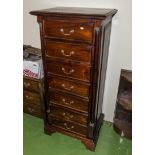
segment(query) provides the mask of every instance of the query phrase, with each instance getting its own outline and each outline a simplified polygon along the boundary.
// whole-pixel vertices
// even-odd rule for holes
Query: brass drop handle
[[[50,109],[46,109],[48,110],[45,112],[50,113]]]
[[[61,28],[60,31],[63,35],[68,36],[74,33],[74,29],[70,30],[69,33],[65,33],[63,28]]]
[[[72,51],[68,54],[65,54],[65,52],[62,48],[61,50],[61,52],[64,56],[68,57],[72,57],[70,56],[74,54],[74,51]]]
[[[30,85],[30,83],[24,82],[24,84],[23,82],[24,86],[29,87]]]
[[[66,102],[67,101],[63,98],[62,100],[64,104],[69,105],[70,105],[74,103],[74,101]]]
[[[75,116],[71,114],[66,112],[63,112],[62,115],[67,118],[70,119],[74,117]]]
[[[64,123],[65,128],[69,130],[73,129],[74,127],[75,126],[68,127],[67,123]]]
[[[35,109],[33,109],[29,107],[28,106],[28,111],[31,112],[35,111],[33,110]]]
[[[68,72],[67,73],[64,67],[62,67],[62,69],[63,73],[68,74],[70,74],[74,72],[74,69],[72,69]]]
[[[34,98],[31,96],[26,95],[25,97],[29,100],[32,100]]]
[[[69,91],[75,88],[73,87],[75,86],[66,87],[65,84],[60,85],[66,90],[70,90]]]

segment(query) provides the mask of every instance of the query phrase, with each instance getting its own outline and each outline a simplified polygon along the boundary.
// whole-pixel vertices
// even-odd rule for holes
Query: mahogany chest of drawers
[[[33,78],[24,77],[23,80],[23,108],[24,112],[40,118],[42,118],[42,110],[41,106],[43,101],[42,82],[43,84],[42,80],[32,79]]]
[[[50,134],[56,131],[66,134],[79,139],[85,144],[88,149],[95,150],[96,145],[99,133],[103,120],[102,105],[107,62],[111,28],[111,23],[113,15],[118,11],[114,9],[102,9],[70,8],[58,7],[49,9],[29,12],[31,14],[37,16],[37,20],[40,26],[41,46],[45,78],[44,82],[45,88],[44,118],[44,129],[45,133]]]

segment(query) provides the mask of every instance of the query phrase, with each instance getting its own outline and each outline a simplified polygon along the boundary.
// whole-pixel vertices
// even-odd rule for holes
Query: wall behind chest
[[[127,69],[131,69],[132,67],[132,12],[131,14],[132,1],[130,0],[127,1],[123,0],[87,0],[75,0],[77,1],[69,0],[24,0],[23,13],[23,26],[24,44],[29,44],[36,47],[40,48],[40,41],[39,26],[36,21],[36,17],[33,16],[29,14],[30,11],[54,7],[59,6],[81,7],[85,7],[108,8],[113,8],[118,9],[118,11],[116,15],[115,15],[113,19],[111,36],[109,52],[108,64],[106,80],[105,86],[104,103],[102,109],[103,107],[103,111],[105,114],[105,120],[109,121],[113,121],[113,117],[118,86],[119,81],[120,69],[122,68]]]

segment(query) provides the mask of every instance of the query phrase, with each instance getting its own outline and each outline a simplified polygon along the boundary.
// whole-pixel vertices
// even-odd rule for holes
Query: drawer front
[[[41,108],[38,106],[24,102],[23,109],[24,113],[27,113],[37,117],[41,117],[40,118],[42,117],[41,111]]]
[[[22,92],[24,93],[23,96],[24,102],[26,102],[34,104],[40,105],[40,95],[36,93],[25,90]]]
[[[72,132],[73,132],[84,135],[84,137],[87,133],[87,128],[83,126],[77,125],[77,124],[62,120],[63,119],[59,119],[52,117],[48,117],[49,123],[50,123],[55,126],[66,130]]]
[[[117,103],[117,106],[115,112],[115,118],[119,119],[126,122],[132,122],[132,112],[126,111]]]
[[[46,48],[45,53],[46,57],[52,57],[69,59],[78,61],[89,62],[90,64],[91,58],[91,53],[92,47],[87,45],[83,45],[67,43],[60,42],[56,42],[48,40],[47,40],[45,44],[45,50]]]
[[[39,90],[39,83],[35,81],[23,78],[23,87],[29,90],[31,90],[39,92],[40,88]]]
[[[66,109],[54,106],[51,106],[50,113],[48,114],[52,117],[55,117],[59,119],[70,120],[68,121],[76,122],[82,124],[86,126],[87,124],[87,115],[82,115],[74,112],[67,109],[66,111]]]
[[[61,79],[63,78],[53,77],[48,77],[49,90],[50,89],[56,89],[62,91],[68,92],[68,93],[76,95],[87,98],[89,97],[89,86],[84,84],[82,84],[75,82],[67,80]]]
[[[89,82],[90,80],[90,67],[87,65],[83,64],[79,64],[71,62],[59,62],[51,61],[46,64],[47,66],[47,70],[50,74],[51,73],[64,76],[66,77],[75,78],[73,79],[78,79],[80,80]]]
[[[50,96],[49,101],[51,103],[63,106],[74,109],[74,110],[78,110],[83,112],[87,112],[88,114],[88,101],[81,99],[80,99],[76,97],[72,97],[74,96],[58,93],[57,93],[53,91]]]
[[[60,38],[73,40],[77,40],[82,41],[89,42],[91,43],[93,39],[93,35],[94,23],[89,21],[83,20],[74,20],[70,21],[67,19],[60,19],[60,20],[49,17],[47,17],[44,22],[44,30],[45,36],[49,37]]]

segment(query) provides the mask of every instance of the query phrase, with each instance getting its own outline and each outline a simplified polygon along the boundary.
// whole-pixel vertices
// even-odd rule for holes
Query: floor
[[[111,124],[106,122],[102,126],[97,146],[95,152],[92,152],[86,149],[84,145],[78,140],[62,134],[58,133],[54,133],[53,135],[49,136],[44,134],[43,129],[43,120],[40,119],[29,115],[28,114],[24,114],[23,126],[24,134],[23,136],[24,140],[24,155],[132,155],[132,141],[121,137],[116,133],[114,131]]]

